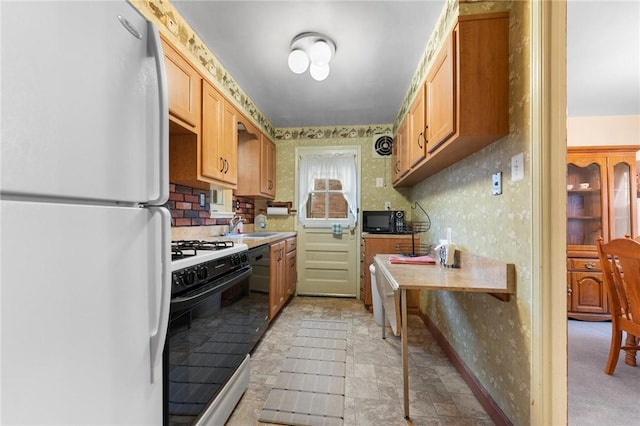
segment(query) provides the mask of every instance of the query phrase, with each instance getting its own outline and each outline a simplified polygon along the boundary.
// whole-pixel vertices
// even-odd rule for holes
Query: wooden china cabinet
[[[637,219],[636,154],[640,146],[594,146],[590,147],[568,147],[567,183],[567,309],[569,318],[593,321],[610,320],[607,291],[605,287],[596,248],[596,238],[600,236],[606,241],[630,235],[634,237],[638,235]]]

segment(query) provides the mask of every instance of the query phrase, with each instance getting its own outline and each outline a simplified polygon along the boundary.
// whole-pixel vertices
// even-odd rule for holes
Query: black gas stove
[[[268,326],[268,295],[251,291],[249,279],[253,270],[249,262],[248,245],[225,241],[184,240],[172,242],[172,248],[176,256],[172,262],[172,282],[169,329],[164,354],[164,417],[166,425],[203,424],[224,424],[231,411],[248,386],[249,376],[249,355]]]

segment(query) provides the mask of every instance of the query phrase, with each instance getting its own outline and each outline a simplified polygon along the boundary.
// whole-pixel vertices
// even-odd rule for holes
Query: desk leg
[[[408,343],[407,306],[407,298],[406,289],[401,289],[401,314],[402,328],[401,332],[402,354],[403,378],[403,387],[404,409],[405,418],[409,420],[409,387],[408,364]]]
[[[386,339],[386,329],[385,331],[386,325],[386,314],[384,306],[384,300],[381,307],[382,321],[382,339]],[[384,298],[384,294],[380,296]]]

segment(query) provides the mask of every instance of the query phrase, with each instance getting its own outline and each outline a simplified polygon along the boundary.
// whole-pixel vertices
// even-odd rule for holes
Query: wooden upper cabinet
[[[393,164],[392,175],[392,181],[394,184],[402,178],[408,172],[408,149],[406,141],[407,135],[407,119],[405,118],[399,126],[394,139],[392,147],[392,160]]]
[[[238,167],[238,145],[237,118],[238,114],[236,110],[230,103],[225,100],[223,112],[222,129],[223,136],[220,147],[224,163],[223,174],[221,180],[232,185],[235,189],[237,185]]]
[[[407,138],[406,143],[408,147],[408,164],[410,168],[421,162],[426,156],[426,145],[425,110],[425,92],[422,88],[418,93],[411,106],[408,113],[408,120]]]
[[[425,123],[427,130],[426,157],[421,160],[411,154],[410,171],[396,182],[394,186],[411,186],[459,161],[509,133],[508,60],[509,53],[508,12],[460,16],[457,23],[445,40],[429,68],[424,82],[425,110]]]
[[[203,114],[201,153],[200,163],[202,176],[226,187],[234,188],[237,182],[237,143],[236,114],[235,110],[213,86],[205,81],[203,85]]]
[[[169,108],[170,119],[185,128],[191,130],[195,133],[199,133],[201,122],[201,90],[202,78],[194,68],[170,45],[163,39],[162,43],[165,59],[165,66],[168,86]]]
[[[263,135],[261,142],[261,165],[260,169],[261,179],[261,193],[265,194],[269,198],[275,198],[275,172],[276,150],[275,144]]]
[[[223,136],[222,129],[219,125],[222,121],[222,113],[224,106],[224,101],[221,95],[209,84],[205,82],[203,85],[203,116],[202,137],[201,154],[199,163],[202,176],[212,179],[221,179],[224,168],[224,164],[222,156],[219,152],[220,142]]]
[[[267,199],[274,199],[276,187],[275,184],[275,157],[276,149],[275,144],[246,120],[242,121],[244,129],[238,132],[238,162],[240,166],[238,170],[238,186],[235,192],[237,195],[257,197]]]
[[[455,133],[456,128],[455,89],[455,60],[454,55],[457,30],[447,37],[426,79],[425,87],[427,95],[427,105],[426,114],[428,153],[432,152]]]

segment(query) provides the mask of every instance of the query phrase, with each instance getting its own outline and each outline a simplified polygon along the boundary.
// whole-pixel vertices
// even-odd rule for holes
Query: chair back
[[[640,242],[630,238],[619,238],[612,240],[608,243],[604,243],[602,237],[597,237],[597,249],[608,292],[612,315],[623,318],[640,325]]]

